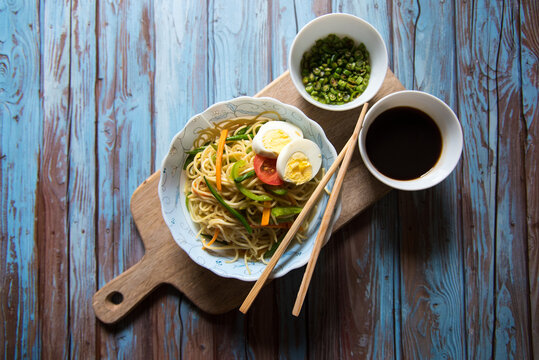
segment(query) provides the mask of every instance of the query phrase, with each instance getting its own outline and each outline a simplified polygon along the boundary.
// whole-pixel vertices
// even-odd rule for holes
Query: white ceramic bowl
[[[427,93],[419,91],[405,90],[388,95],[380,100],[367,112],[362,129],[358,138],[359,149],[363,160],[369,171],[379,180],[389,186],[397,189],[410,191],[426,189],[439,183],[451,173],[460,159],[463,143],[463,138],[460,123],[457,117],[450,107],[436,97]],[[365,143],[369,127],[378,116],[385,111],[400,106],[404,106],[419,109],[431,117],[436,123],[441,133],[442,139],[442,150],[439,159],[432,169],[422,176],[416,179],[403,181],[390,178],[381,173],[374,167],[367,154]]]
[[[299,32],[292,43],[289,55],[288,65],[293,83],[304,99],[316,106],[327,110],[340,111],[349,110],[358,107],[371,99],[379,90],[386,76],[388,64],[387,50],[383,39],[376,29],[369,23],[353,15],[340,13],[335,13],[319,17],[306,24]],[[302,80],[300,64],[304,53],[308,51],[315,44],[316,40],[326,37],[330,34],[335,34],[341,37],[346,36],[354,40],[356,44],[364,43],[370,54],[371,72],[367,88],[359,97],[352,101],[341,105],[335,105],[323,104],[313,99],[306,91]]]
[[[233,263],[225,263],[230,259],[202,249],[202,243],[195,238],[198,232],[197,225],[193,223],[185,207],[185,200],[184,189],[186,181],[183,166],[186,156],[185,151],[190,150],[199,130],[209,127],[213,123],[227,119],[245,116],[254,116],[263,111],[270,110],[278,112],[283,119],[300,127],[303,131],[305,137],[317,143],[322,153],[322,166],[327,170],[337,157],[335,149],[325,135],[321,127],[297,108],[280,102],[271,98],[240,97],[231,100],[218,103],[210,107],[203,112],[191,118],[183,129],[172,140],[169,151],[162,163],[158,192],[161,203],[163,217],[176,243],[198,264],[221,276],[247,281],[256,281],[265,267],[264,263],[257,262],[249,262],[250,275],[243,261],[239,260]],[[310,255],[327,201],[325,193],[318,204],[314,218],[309,229],[309,238],[302,244],[293,244],[283,255],[273,272],[273,278],[282,276],[294,269],[306,264]],[[332,227],[339,216],[341,209],[340,198],[335,211]]]

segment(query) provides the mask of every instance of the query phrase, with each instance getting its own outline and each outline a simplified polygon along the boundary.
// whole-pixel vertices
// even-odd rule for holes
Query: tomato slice
[[[279,176],[276,169],[276,159],[267,158],[259,155],[255,155],[253,162],[254,169],[257,176],[261,181],[269,185],[283,185],[284,182]]]

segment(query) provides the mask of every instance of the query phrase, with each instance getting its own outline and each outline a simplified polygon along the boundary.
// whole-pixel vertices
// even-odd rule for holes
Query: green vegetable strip
[[[278,218],[283,217],[289,217],[300,213],[302,209],[301,207],[275,207],[271,209],[271,213],[274,217]]]
[[[193,150],[190,150],[185,152],[186,154],[190,154],[194,155],[205,150],[208,147],[206,146],[202,146]]]
[[[240,160],[235,163],[232,168],[231,174],[237,188],[242,194],[251,199],[257,201],[262,202],[267,201],[271,201],[274,199],[267,195],[257,195],[249,190],[238,181],[235,179],[238,179],[238,170],[245,165],[245,160]]]
[[[268,186],[268,187],[265,188],[270,192],[276,195],[283,196],[287,194],[288,190],[285,188],[272,188]]]
[[[277,242],[275,242],[269,250],[264,254],[264,258],[268,258],[272,257],[275,252],[279,246],[282,241],[284,237],[284,235],[280,237]]]
[[[340,38],[333,33],[324,38],[317,40],[314,46],[304,54],[301,63],[302,79],[306,92],[310,94],[313,99],[322,103],[331,104],[343,104],[353,100],[364,92],[369,82],[371,68],[368,51],[363,43],[356,47],[354,41],[348,37]]]
[[[185,202],[186,208],[188,212],[190,212],[189,205],[189,200],[188,196],[192,193],[190,192],[186,195]]]
[[[252,170],[238,177],[234,178],[234,181],[238,183],[240,183],[245,180],[249,178],[254,177],[256,174],[254,170]]]
[[[249,234],[252,234],[252,229],[243,215],[242,215],[237,211],[228,205],[224,200],[219,194],[215,188],[210,184],[206,177],[204,177],[204,180],[208,188],[217,201],[234,216],[240,221],[247,230]]]
[[[247,134],[238,134],[226,138],[226,139],[227,142],[232,141],[245,140],[249,140],[254,136]]]
[[[183,169],[186,170],[188,166],[192,161],[193,163],[194,157],[195,159],[195,154],[189,154],[184,164]]]

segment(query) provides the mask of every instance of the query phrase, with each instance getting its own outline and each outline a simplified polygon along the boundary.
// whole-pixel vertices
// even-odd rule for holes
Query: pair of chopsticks
[[[293,310],[293,315],[298,316],[301,310],[314,270],[333,212],[336,203],[341,189],[345,174],[350,163],[352,156],[368,105],[369,104],[365,102],[352,135],[336,159],[322,179],[283,239],[261,275],[254,285],[241,306],[239,310],[243,313],[247,312],[267,280],[272,271],[283,254],[294,236],[316,202],[330,179],[342,162],[342,165],[338,173],[322,219],[319,231],[299,290]]]

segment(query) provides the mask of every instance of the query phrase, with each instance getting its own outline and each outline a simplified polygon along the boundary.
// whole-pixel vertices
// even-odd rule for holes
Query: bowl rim
[[[405,191],[418,191],[427,189],[435,186],[443,181],[453,172],[461,158],[463,149],[463,137],[462,126],[459,119],[449,105],[442,100],[435,96],[426,92],[418,90],[402,90],[386,95],[375,103],[368,111],[365,118],[368,119],[369,112],[373,113],[385,103],[393,98],[397,98],[411,94],[425,98],[439,106],[452,115],[448,120],[455,124],[458,153],[446,168],[444,175],[426,184],[416,181],[422,178],[407,180],[397,180],[386,176],[376,169],[366,154],[365,142],[363,141],[369,128],[372,123],[368,124],[362,128],[358,137],[357,143],[362,160],[371,174],[380,181],[394,189]],[[401,105],[396,105],[389,108]]]
[[[337,159],[337,153],[333,145],[320,125],[315,121],[310,118],[301,110],[295,106],[284,103],[274,98],[268,97],[259,97],[242,96],[218,102],[217,102],[191,117],[185,124],[180,131],[175,134],[170,143],[167,152],[161,161],[160,172],[160,177],[158,185],[158,195],[161,206],[161,212],[164,220],[175,242],[182,250],[186,252],[190,259],[200,266],[223,278],[232,278],[244,281],[256,281],[259,275],[245,275],[237,273],[227,273],[219,272],[215,269],[206,265],[200,261],[197,256],[193,256],[181,245],[179,240],[175,237],[168,220],[169,215],[165,210],[163,202],[163,170],[168,160],[170,151],[174,146],[177,139],[183,135],[189,123],[200,117],[204,118],[203,114],[214,111],[218,108],[234,102],[243,101],[264,101],[281,106],[299,114],[302,119],[309,122],[320,136],[322,141],[328,144],[333,158]],[[281,277],[293,270],[305,265],[308,261],[309,256],[306,256],[304,260],[296,263],[290,261],[278,270],[274,270],[270,277],[272,279]],[[333,227],[339,218],[342,210],[342,196],[339,196],[328,231],[324,240],[325,244],[331,235]],[[310,237],[314,244],[314,237],[317,233],[319,228],[319,224],[313,231]],[[180,215],[187,221],[192,221],[182,214]],[[331,178],[330,184],[334,183],[334,178]],[[183,203],[181,198],[178,203]],[[180,199],[183,193],[180,191]],[[208,123],[210,121],[205,119]],[[276,267],[281,263],[279,262]]]
[[[379,91],[385,79],[388,66],[388,58],[387,47],[383,38],[376,28],[371,24],[365,20],[357,16],[346,13],[330,13],[314,18],[301,28],[294,38],[289,51],[288,58],[288,67],[293,84],[304,99],[315,106],[326,110],[335,111],[345,111],[357,108],[358,107],[371,100]],[[298,82],[298,79],[293,75],[299,73],[292,65],[292,55],[297,44],[302,35],[306,34],[310,29],[318,23],[323,21],[331,17],[346,17],[360,23],[367,28],[373,33],[374,37],[381,46],[383,50],[383,68],[385,68],[384,73],[382,77],[382,81],[378,84],[373,85],[373,92],[371,96],[361,99],[361,95],[353,101],[340,105],[323,104],[315,100],[306,92],[302,83]],[[327,35],[331,34],[333,32],[328,32]],[[370,81],[368,86],[372,85]]]

